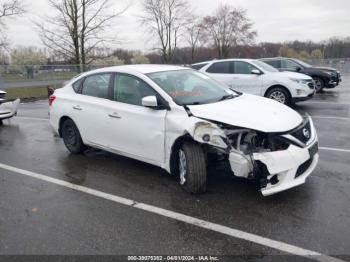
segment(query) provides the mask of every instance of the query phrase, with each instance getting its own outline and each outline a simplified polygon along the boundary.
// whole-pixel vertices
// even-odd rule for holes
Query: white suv
[[[276,100],[281,103],[289,105],[293,103],[307,100],[312,98],[315,92],[314,83],[313,79],[307,75],[291,72],[281,72],[269,65],[261,61],[249,59],[229,59],[225,60],[216,60],[192,65],[191,67],[207,74],[211,77],[225,84],[229,87],[237,91],[250,94],[262,96]]]
[[[315,129],[310,117],[302,117],[295,111],[270,99],[244,94],[238,94],[204,74],[194,70],[182,67],[158,65],[131,65],[96,70],[84,74],[74,79],[61,89],[56,90],[50,98],[50,121],[53,128],[62,137],[67,149],[73,153],[82,153],[87,146],[98,148],[129,157],[161,167],[170,173],[178,175],[180,184],[184,189],[192,193],[203,193],[207,188],[207,165],[217,165],[221,162],[228,167],[228,171],[235,176],[260,181],[262,195],[270,195],[303,184],[318,163],[318,141]]]

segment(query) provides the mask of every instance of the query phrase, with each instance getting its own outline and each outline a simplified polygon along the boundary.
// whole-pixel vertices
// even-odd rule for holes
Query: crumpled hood
[[[252,95],[244,94],[239,97],[232,99],[210,104],[188,106],[194,116],[205,119],[219,122],[231,125],[268,133],[285,132],[292,130],[301,124],[303,120],[299,113],[284,105],[270,99]]]

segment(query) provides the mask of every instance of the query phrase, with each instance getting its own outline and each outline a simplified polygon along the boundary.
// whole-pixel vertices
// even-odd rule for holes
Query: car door
[[[109,144],[108,146],[114,150],[123,152],[132,157],[140,158],[144,161],[152,163],[164,163],[165,120],[167,110],[163,109],[153,109],[142,106],[142,98],[148,96],[156,96],[161,104],[160,95],[149,85],[141,79],[133,75],[118,73],[115,78],[113,85],[113,95],[111,103],[114,105],[110,107],[108,122],[109,130],[108,136]]]
[[[206,70],[206,74],[207,74],[214,79],[224,84],[230,88],[232,88],[233,79],[234,77],[232,73],[232,63],[229,61],[222,61],[220,62],[215,62],[209,66]]]
[[[261,71],[251,64],[245,61],[234,61],[233,64],[233,77],[234,75],[232,86],[234,90],[236,90],[240,92],[252,94],[257,95],[261,95],[262,84],[263,82],[262,75],[252,74],[252,70],[256,70]]]
[[[113,75],[112,73],[102,73],[98,74],[95,74],[85,77],[79,87],[78,93],[75,98],[70,104],[72,112],[73,119],[77,125],[83,139],[86,144],[104,147],[107,145],[106,137],[106,133],[108,129],[108,126],[106,122],[108,110],[109,92],[110,86],[112,85]]]

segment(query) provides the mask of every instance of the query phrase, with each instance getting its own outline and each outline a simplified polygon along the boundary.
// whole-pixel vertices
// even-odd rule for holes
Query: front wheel
[[[291,103],[291,98],[288,92],[288,91],[283,88],[277,87],[275,87],[268,91],[268,92],[266,95],[266,97],[274,100],[281,103],[286,105],[290,105]]]
[[[83,152],[86,148],[83,142],[78,129],[74,122],[70,119],[66,119],[62,125],[62,137],[65,145],[70,152],[74,154],[79,154]]]
[[[185,142],[179,150],[178,153],[178,167],[180,179],[180,184],[182,188],[186,191],[190,193],[197,194],[206,192],[207,180],[207,171],[205,154],[201,146],[194,142]]]
[[[323,90],[325,86],[325,84],[323,80],[323,79],[316,77],[314,78],[315,84],[315,88],[317,93],[321,93]]]

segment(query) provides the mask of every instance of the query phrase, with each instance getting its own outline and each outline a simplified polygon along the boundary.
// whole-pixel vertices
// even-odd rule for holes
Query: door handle
[[[112,118],[121,119],[121,116],[117,113],[115,112],[107,115]]]
[[[74,111],[75,110],[82,111],[82,109],[78,104],[77,106],[73,106]]]

